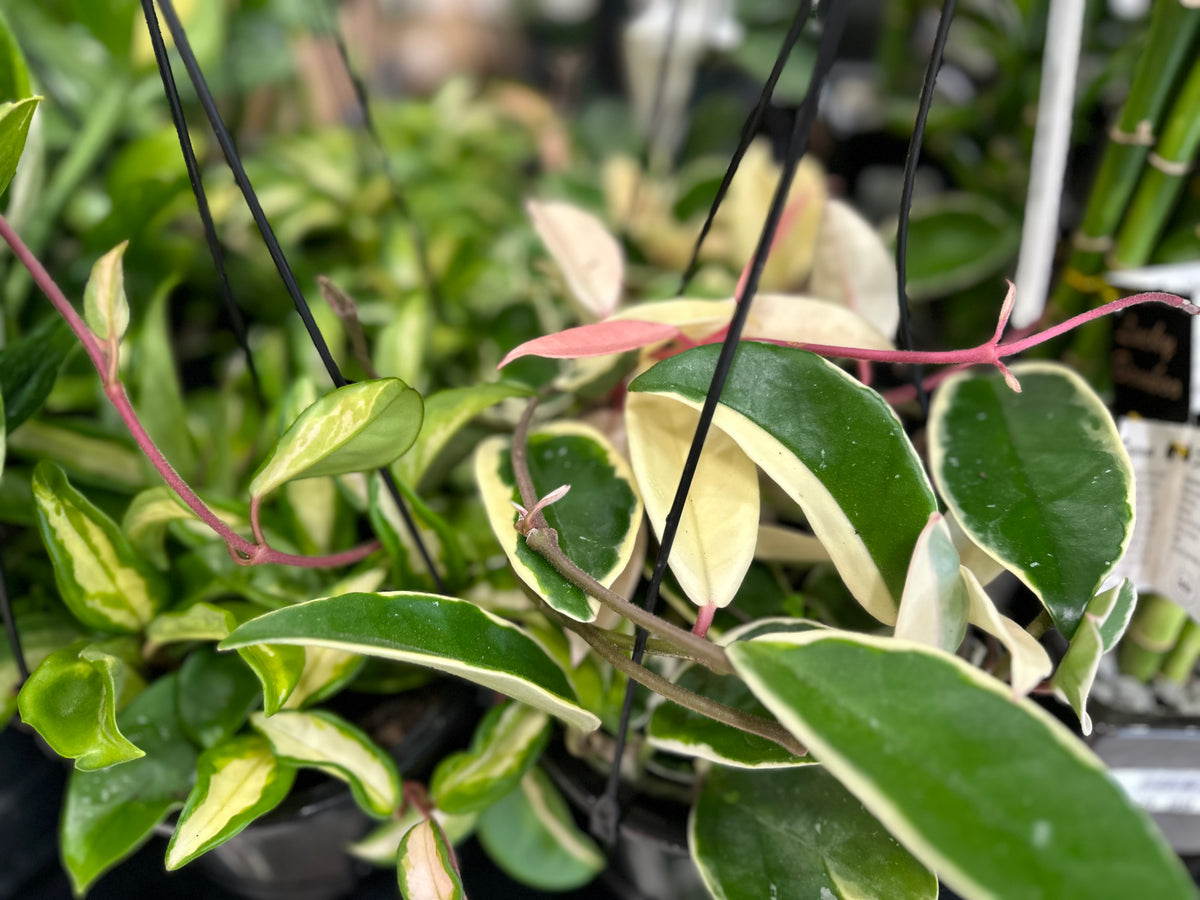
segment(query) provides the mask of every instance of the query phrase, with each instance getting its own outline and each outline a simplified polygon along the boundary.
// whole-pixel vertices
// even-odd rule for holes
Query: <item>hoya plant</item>
[[[453,845],[471,831],[506,872],[538,889],[569,890],[600,872],[620,808],[582,828],[541,761],[550,748],[577,753],[633,788],[652,791],[669,758],[688,783],[688,850],[713,897],[936,897],[941,882],[962,896],[1194,897],[1196,890],[1168,844],[1075,734],[1032,698],[1058,698],[1088,731],[1087,696],[1101,655],[1122,636],[1136,598],[1130,583],[1109,583],[1133,529],[1132,468],[1102,400],[1066,366],[1011,358],[1106,312],[1149,301],[1197,311],[1171,294],[1131,296],[1042,331],[1005,338],[1015,292],[996,298],[996,332],[979,346],[946,352],[895,349],[904,311],[889,255],[872,228],[849,206],[831,198],[819,167],[773,166],[756,149],[729,197],[750,210],[712,224],[727,295],[647,300],[627,284],[625,249],[596,215],[556,199],[531,199],[526,211],[553,269],[541,288],[572,306],[580,324],[502,347],[507,372],[535,357],[561,360],[545,384],[480,379],[423,394],[399,377],[382,352],[404,307],[388,310],[371,344],[337,286],[325,284],[364,377],[352,384],[314,327],[330,385],[319,388],[303,341],[269,341],[279,392],[257,398],[248,377],[231,378],[218,395],[180,390],[165,342],[164,293],[137,322],[127,294],[123,244],[99,256],[74,303],[4,218],[0,234],[61,319],[0,349],[5,435],[15,448],[0,486],[26,483],[30,552],[15,620],[23,654],[5,660],[4,716],[17,715],[72,765],[61,823],[62,861],[80,894],[167,822],[166,867],[178,868],[219,847],[280,805],[303,768],[342,779],[365,814],[381,823],[352,850],[396,870],[400,895],[416,899],[464,895]],[[451,748],[423,781],[401,771],[381,743],[335,710],[345,688],[395,691],[423,672],[466,680],[495,695],[468,748]],[[54,420],[38,415],[65,356],[81,345],[102,397],[90,457],[54,442]],[[24,143],[31,98],[0,109],[0,188],[11,176]],[[1041,609],[1020,622],[987,589],[1007,571]],[[913,386],[875,390],[874,369],[888,364],[946,368]],[[922,454],[892,407],[932,390]],[[667,236],[652,207],[630,236],[635,249]],[[1056,661],[1040,640],[1053,629],[1068,643]],[[97,459],[127,478],[117,491],[97,473]],[[210,429],[203,446],[185,440],[192,419]],[[485,439],[466,425],[495,406]],[[747,243],[744,222],[767,220]]]

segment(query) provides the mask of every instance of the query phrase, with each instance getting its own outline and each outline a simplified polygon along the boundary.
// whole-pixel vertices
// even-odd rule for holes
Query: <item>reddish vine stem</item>
[[[361,560],[379,548],[379,543],[374,541],[341,553],[322,556],[304,556],[277,551],[266,544],[257,525],[257,497],[251,503],[257,543],[242,537],[218,517],[198,496],[165,457],[142,425],[117,373],[117,347],[114,341],[107,346],[96,337],[45,268],[12,228],[6,218],[0,215],[0,235],[80,341],[100,376],[104,392],[140,449],[168,485],[192,511],[224,541],[232,558],[240,564],[249,565],[272,563],[311,568],[345,566]]]

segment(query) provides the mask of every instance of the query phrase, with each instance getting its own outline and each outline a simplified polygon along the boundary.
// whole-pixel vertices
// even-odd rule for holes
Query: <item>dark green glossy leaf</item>
[[[901,843],[957,892],[967,897],[1192,898],[1196,891],[1179,860],[1148,817],[1109,778],[1101,762],[1063,726],[1030,701],[1014,701],[1008,688],[949,653],[893,639],[830,630],[737,643],[727,649],[736,671],[767,706]]]
[[[222,654],[207,646],[201,646],[189,653],[179,671],[177,704],[181,724],[186,734],[202,748],[211,748],[237,732],[260,701],[259,680],[238,654]]]
[[[197,761],[197,780],[180,815],[166,854],[166,869],[174,870],[234,837],[253,821],[273,809],[288,795],[295,777],[295,768],[274,755],[267,740],[257,735],[244,735],[226,740],[204,752]]]
[[[802,507],[816,536],[824,543],[847,586],[868,612],[887,624],[893,624],[915,544],[936,504],[922,465],[896,417],[881,397],[830,363],[807,351],[756,343],[743,343],[738,350],[713,423],[737,442],[745,453]],[[629,390],[658,393],[699,408],[708,390],[720,347],[708,344],[662,361],[633,381]]]
[[[528,436],[527,459],[534,488],[539,498],[569,483],[570,492],[542,510],[549,526],[557,531],[560,547],[575,564],[607,586],[611,586],[631,559],[643,510],[629,465],[599,432],[579,423],[556,423]],[[506,438],[493,438],[481,444],[476,455],[476,475],[492,529],[519,577],[557,611],[586,623],[595,618],[599,603],[567,581],[516,532],[514,525],[518,515],[511,503],[521,501],[512,470],[511,455]]]
[[[135,632],[145,626],[166,602],[167,587],[161,576],[137,554],[114,522],[71,486],[62,470],[43,460],[35,469],[33,484],[39,530],[54,567],[55,580],[63,600],[74,616],[84,625],[110,632]]]
[[[420,395],[395,377],[356,383],[334,390],[306,409],[284,434],[251,483],[250,494],[260,498],[289,480],[371,470],[387,464],[406,451],[422,426],[422,401]]]
[[[1005,565],[1038,595],[1063,634],[1071,638],[1088,603],[1123,554],[1131,535],[1133,476],[1130,462],[1111,417],[1101,401],[1080,377],[1064,367],[1049,363],[1023,363],[1011,367],[1024,388],[1020,394],[1009,389],[1000,374],[981,377],[958,375],[944,382],[935,395],[929,424],[930,467],[943,497],[970,538]]]
[[[533,769],[522,780],[519,787],[481,814],[478,823],[478,837],[491,858],[508,874],[522,883],[541,890],[565,891],[587,884],[605,865],[604,857],[592,840],[578,829],[562,796],[546,775],[539,769]]]
[[[1020,242],[1020,227],[1007,212],[984,196],[952,193],[914,203],[909,220],[909,244],[906,289],[912,299],[923,299],[941,296],[969,287],[998,272],[1015,257]]]
[[[267,613],[241,625],[220,645],[224,650],[256,644],[324,646],[438,669],[494,689],[557,716],[575,726],[590,731],[600,724],[594,715],[576,705],[567,678],[539,644],[515,626],[485,612],[472,603],[436,595],[394,592],[390,593],[355,593],[315,600]]]
[[[0,348],[0,391],[4,398],[6,428],[10,434],[27,419],[39,410],[52,389],[60,367],[78,343],[66,322],[56,316],[45,321],[22,337]]]
[[[118,716],[118,725],[129,740],[144,750],[145,757],[100,771],[72,773],[67,786],[60,832],[60,853],[76,893],[81,895],[99,876],[140,847],[172,809],[181,805],[191,786],[195,774],[196,750],[183,734],[175,709],[175,675],[167,675],[154,682]]]
[[[527,771],[537,762],[550,737],[550,721],[547,714],[519,703],[510,703],[491,709],[477,728],[469,750],[447,756],[436,767],[429,787],[431,796],[438,808],[447,813],[462,814],[483,810],[514,789]]]
[[[744,771],[715,766],[711,771],[692,814],[689,830],[689,848],[709,889],[717,900],[760,900],[764,898],[861,898],[920,900],[939,896],[937,878],[908,853],[861,803],[821,766],[772,771]]]
[[[126,674],[124,661],[93,646],[67,648],[51,654],[33,671],[18,695],[18,705],[23,721],[37,731],[51,748],[61,756],[75,759],[75,768],[80,771],[92,771],[143,757],[144,752],[128,740],[117,726],[116,713]]]

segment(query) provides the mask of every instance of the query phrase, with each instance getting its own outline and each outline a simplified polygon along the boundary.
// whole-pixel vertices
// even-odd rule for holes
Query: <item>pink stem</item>
[[[715,603],[710,602],[699,608],[697,619],[692,629],[692,633],[698,637],[702,637],[706,636],[714,617],[717,608]]]
[[[142,425],[117,374],[115,344],[107,351],[83,320],[41,263],[20,238],[4,216],[0,214],[0,234],[80,341],[101,378],[105,393],[140,449],[169,486],[198,517],[223,539],[235,561],[247,565],[270,563],[319,568],[343,566],[358,562],[379,548],[379,542],[374,541],[337,554],[322,556],[303,556],[276,551],[266,545],[258,520],[258,508],[262,498],[251,498],[251,521],[257,543],[245,539],[230,528],[206,505],[169,463]]]

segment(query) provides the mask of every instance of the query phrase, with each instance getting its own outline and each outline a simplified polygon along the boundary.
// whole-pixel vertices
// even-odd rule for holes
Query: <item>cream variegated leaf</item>
[[[460,876],[454,866],[453,855],[446,837],[435,822],[424,818],[406,833],[399,846],[397,862],[397,873],[399,889],[404,900],[461,900],[465,897]]]
[[[586,316],[598,319],[611,315],[619,304],[624,278],[624,257],[620,245],[600,220],[590,213],[564,202],[544,202],[529,200],[526,207],[535,228],[566,281],[571,297]]]
[[[894,258],[877,231],[848,204],[836,198],[826,200],[817,234],[814,262],[808,285],[810,294],[854,311],[865,320],[872,322],[878,331],[889,337],[895,334],[899,323],[899,309],[896,297],[896,271]]]
[[[130,312],[124,286],[122,259],[128,244],[125,240],[95,262],[85,289],[84,304],[84,319],[90,330],[102,341],[116,344],[121,340],[129,324]]]
[[[951,652],[957,650],[965,634],[969,608],[967,590],[960,573],[959,559],[946,523],[940,513],[934,513],[917,542],[902,596],[895,628],[895,637],[930,645]]]
[[[983,587],[973,573],[965,567],[960,567],[970,604],[969,622],[995,637],[1009,651],[1011,671],[1010,679],[1014,696],[1023,697],[1049,675],[1053,667],[1051,660],[1045,649],[1024,629],[1016,622],[1000,614]]]
[[[671,569],[687,596],[699,606],[725,606],[733,599],[754,556],[758,532],[759,498],[757,469],[752,461],[728,435],[714,427],[708,434],[670,558]],[[653,529],[661,537],[699,416],[692,408],[671,398],[648,394],[629,394],[626,405],[626,420],[632,465]]]
[[[859,312],[833,302],[808,296],[766,293],[756,295],[743,334],[748,338],[758,338],[802,344],[820,344],[876,350],[893,350],[893,344],[872,320]]]

